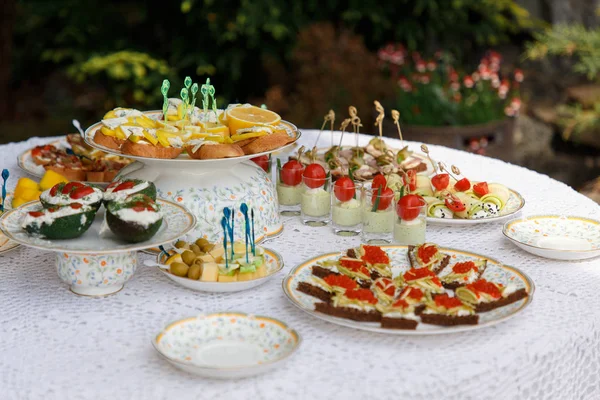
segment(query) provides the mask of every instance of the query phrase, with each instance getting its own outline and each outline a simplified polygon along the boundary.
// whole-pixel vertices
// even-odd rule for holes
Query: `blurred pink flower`
[[[460,83],[456,82],[452,82],[450,85],[450,88],[455,91],[458,91],[460,88]]]
[[[478,82],[480,79],[480,74],[478,72],[474,72],[471,76],[473,80],[473,81]]]
[[[515,69],[514,74],[515,81],[520,82],[522,82],[524,79],[524,75],[521,69]]]
[[[422,73],[426,71],[426,64],[422,59],[421,61],[420,59],[416,61],[416,68],[418,72]]]
[[[434,71],[436,68],[436,64],[434,60],[429,60],[427,63],[427,69],[430,71]]]
[[[504,109],[505,116],[506,115],[510,117],[511,117],[515,116],[515,112],[512,107],[508,106]]]
[[[474,85],[474,79],[470,76],[466,76],[463,82],[465,87],[468,88],[472,88]]]

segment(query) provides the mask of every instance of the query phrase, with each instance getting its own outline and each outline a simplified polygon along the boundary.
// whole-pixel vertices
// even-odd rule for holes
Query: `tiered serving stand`
[[[189,235],[195,238],[203,237],[211,241],[219,241],[223,237],[221,224],[222,212],[225,207],[234,207],[237,213],[241,203],[246,203],[250,209],[254,209],[256,238],[257,243],[268,237],[277,236],[283,229],[278,210],[277,194],[269,176],[250,159],[286,149],[294,144],[301,134],[297,127],[287,121],[281,121],[295,137],[295,141],[277,150],[227,159],[197,160],[191,158],[185,153],[174,159],[161,159],[124,155],[136,161],[123,169],[117,178],[135,178],[153,181],[157,187],[158,197],[182,204],[194,214],[198,221],[196,227]],[[123,155],[119,152],[96,144],[93,140],[94,134],[103,125],[99,122],[86,129],[83,139],[91,146],[110,154]],[[146,113],[152,117],[160,117],[160,112],[151,111]],[[237,235],[241,235],[243,230],[237,230]],[[241,218],[241,213],[236,216]]]

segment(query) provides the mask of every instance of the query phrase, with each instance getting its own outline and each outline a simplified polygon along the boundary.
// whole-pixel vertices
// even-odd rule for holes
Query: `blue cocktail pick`
[[[161,252],[162,253],[167,257],[169,257],[170,256],[168,252],[167,252],[163,246],[164,245],[160,245],[158,246]]]
[[[9,169],[3,169],[1,175],[3,180],[2,189],[2,202],[0,205],[0,211],[4,211],[5,207],[4,206],[7,193],[6,192],[6,184],[10,174],[8,170]]]
[[[252,209],[251,211],[251,215],[252,233],[252,251],[254,257],[256,255],[255,248],[255,234],[254,215],[254,209]]]
[[[227,247],[228,225],[226,216],[224,216],[221,221],[221,225],[223,229],[223,238],[224,254],[226,266],[227,271],[228,270],[228,266]],[[227,208],[224,210],[228,210]]]
[[[248,211],[248,207],[246,203],[242,203],[240,209],[245,219],[245,242],[246,248],[245,246],[246,254],[246,260],[247,264],[249,262],[248,251],[248,243],[250,239],[250,227]]]
[[[231,226],[230,233],[231,251],[232,260],[234,256],[234,245],[233,247],[234,241],[234,236],[235,216],[235,210],[233,206],[231,209]]]

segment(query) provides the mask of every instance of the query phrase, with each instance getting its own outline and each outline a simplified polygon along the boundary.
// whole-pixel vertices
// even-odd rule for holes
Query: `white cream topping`
[[[127,222],[132,222],[147,228],[152,224],[156,222],[162,218],[162,214],[160,212],[150,211],[146,210],[137,212],[130,208],[124,208],[117,211],[115,215],[120,219]]]
[[[124,124],[128,122],[128,119],[124,117],[118,117],[120,118],[116,118],[104,119],[100,122],[107,127],[112,130],[116,129],[117,127]]]
[[[114,194],[114,190],[118,185],[115,186],[106,190],[104,194],[104,200],[109,201],[120,200],[124,200],[128,196],[132,194],[136,193],[149,187],[149,183],[145,181],[129,189],[120,190]]]
[[[176,148],[180,148],[183,147],[183,142],[181,138],[179,137],[176,137],[172,138],[168,138],[168,141],[171,146]]]
[[[400,224],[402,225],[406,225],[410,226],[415,225],[419,225],[423,223],[423,220],[419,217],[415,219],[410,221],[402,220],[400,220]]]
[[[64,194],[59,192],[54,196],[50,196],[50,189],[42,193],[41,196],[44,201],[49,204],[62,206],[67,205],[74,203],[79,203],[83,205],[88,205],[100,202],[103,197],[103,192],[99,189],[93,188],[94,192],[79,199],[72,199],[68,194]]]
[[[21,222],[21,226],[24,228],[29,225],[33,225],[40,226],[44,224],[51,224],[58,218],[72,215],[86,212],[91,209],[88,207],[82,207],[78,209],[75,209],[69,206],[63,207],[54,212],[50,212],[46,210],[39,210],[45,214],[38,217],[32,217],[29,213],[25,213]]]
[[[352,199],[346,202],[342,202],[339,204],[340,208],[347,209],[355,209],[360,207],[360,202],[356,199]]]
[[[124,108],[122,109],[115,109],[114,111],[115,115],[120,118],[127,117],[132,117],[141,116],[144,114],[138,110],[134,109],[128,109]]]
[[[470,219],[478,219],[487,218],[488,216],[488,214],[486,210],[485,209],[481,209],[470,216]]]
[[[513,293],[517,291],[517,289],[516,285],[512,283],[508,283],[502,292],[502,296],[505,297],[506,297]]]
[[[438,218],[449,219],[453,219],[453,214],[451,210],[450,210],[446,207],[438,207],[436,208],[435,208],[433,213],[433,217]]]
[[[322,188],[315,188],[311,189],[307,189],[305,192],[306,195],[315,196],[322,196],[327,195],[328,197],[328,193]]]
[[[383,314],[384,317],[389,318],[400,318],[414,320],[419,320],[419,317],[415,315],[413,311],[405,313],[398,311],[391,311],[393,312],[388,312]]]

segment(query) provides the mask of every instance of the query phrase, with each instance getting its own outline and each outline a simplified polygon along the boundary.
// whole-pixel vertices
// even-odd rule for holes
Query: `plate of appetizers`
[[[186,107],[180,99],[168,99],[168,108],[166,121],[163,112],[157,111],[142,112],[134,109],[117,108],[107,113],[101,121],[89,127],[84,134],[85,141],[91,146],[111,154],[119,155],[146,163],[162,164],[178,162],[185,166],[195,162],[216,167],[227,166],[284,149],[296,142],[302,134],[292,123],[283,120],[274,112],[247,104],[232,105],[225,110],[208,110],[202,111],[197,107],[189,107],[186,115],[182,108]]]
[[[119,155],[111,155],[87,145],[79,134],[70,134],[65,137],[51,142],[45,145],[37,146],[24,152],[18,156],[17,161],[20,168],[34,176],[41,177],[49,170],[56,172],[70,180],[101,184],[105,184],[112,181],[122,168],[130,164],[130,160]]]
[[[130,252],[169,243],[186,234],[195,227],[196,218],[181,205],[161,199],[156,199],[156,190],[151,182],[141,182],[137,186],[132,182],[125,182],[124,187],[114,186],[105,191],[97,187],[78,182],[60,183],[41,194],[40,201],[33,201],[6,212],[0,219],[0,229],[10,239],[21,244],[44,250],[74,254],[81,253],[103,254],[107,253]]]
[[[297,307],[311,315],[329,322],[358,329],[390,334],[413,335],[444,334],[472,330],[494,325],[513,317],[525,309],[532,301],[534,285],[531,279],[519,269],[501,264],[496,260],[473,253],[441,247],[431,243],[426,243],[419,246],[374,246],[362,245],[342,253],[329,253],[310,259],[293,269],[283,281],[283,290],[290,301]]]
[[[254,376],[275,369],[292,356],[301,344],[301,338],[299,334],[282,321],[269,317],[236,312],[222,312],[201,315],[176,321],[166,326],[152,341],[153,346],[160,355],[175,367],[193,374],[211,378],[240,378]]]
[[[536,215],[513,220],[506,223],[503,228],[503,234],[513,243],[527,252],[546,258],[562,260],[581,260],[600,256],[600,222],[592,219],[574,216],[544,215]]]
[[[193,290],[211,292],[235,292],[251,289],[264,283],[275,276],[284,266],[283,259],[277,252],[260,246],[255,246],[254,253],[251,247],[240,241],[235,241],[232,248],[233,256],[228,263],[224,262],[225,249],[222,244],[211,243],[202,237],[193,242],[178,241],[173,249],[169,250],[167,254],[163,253],[159,254],[156,265],[163,274],[175,282],[185,287]]]

